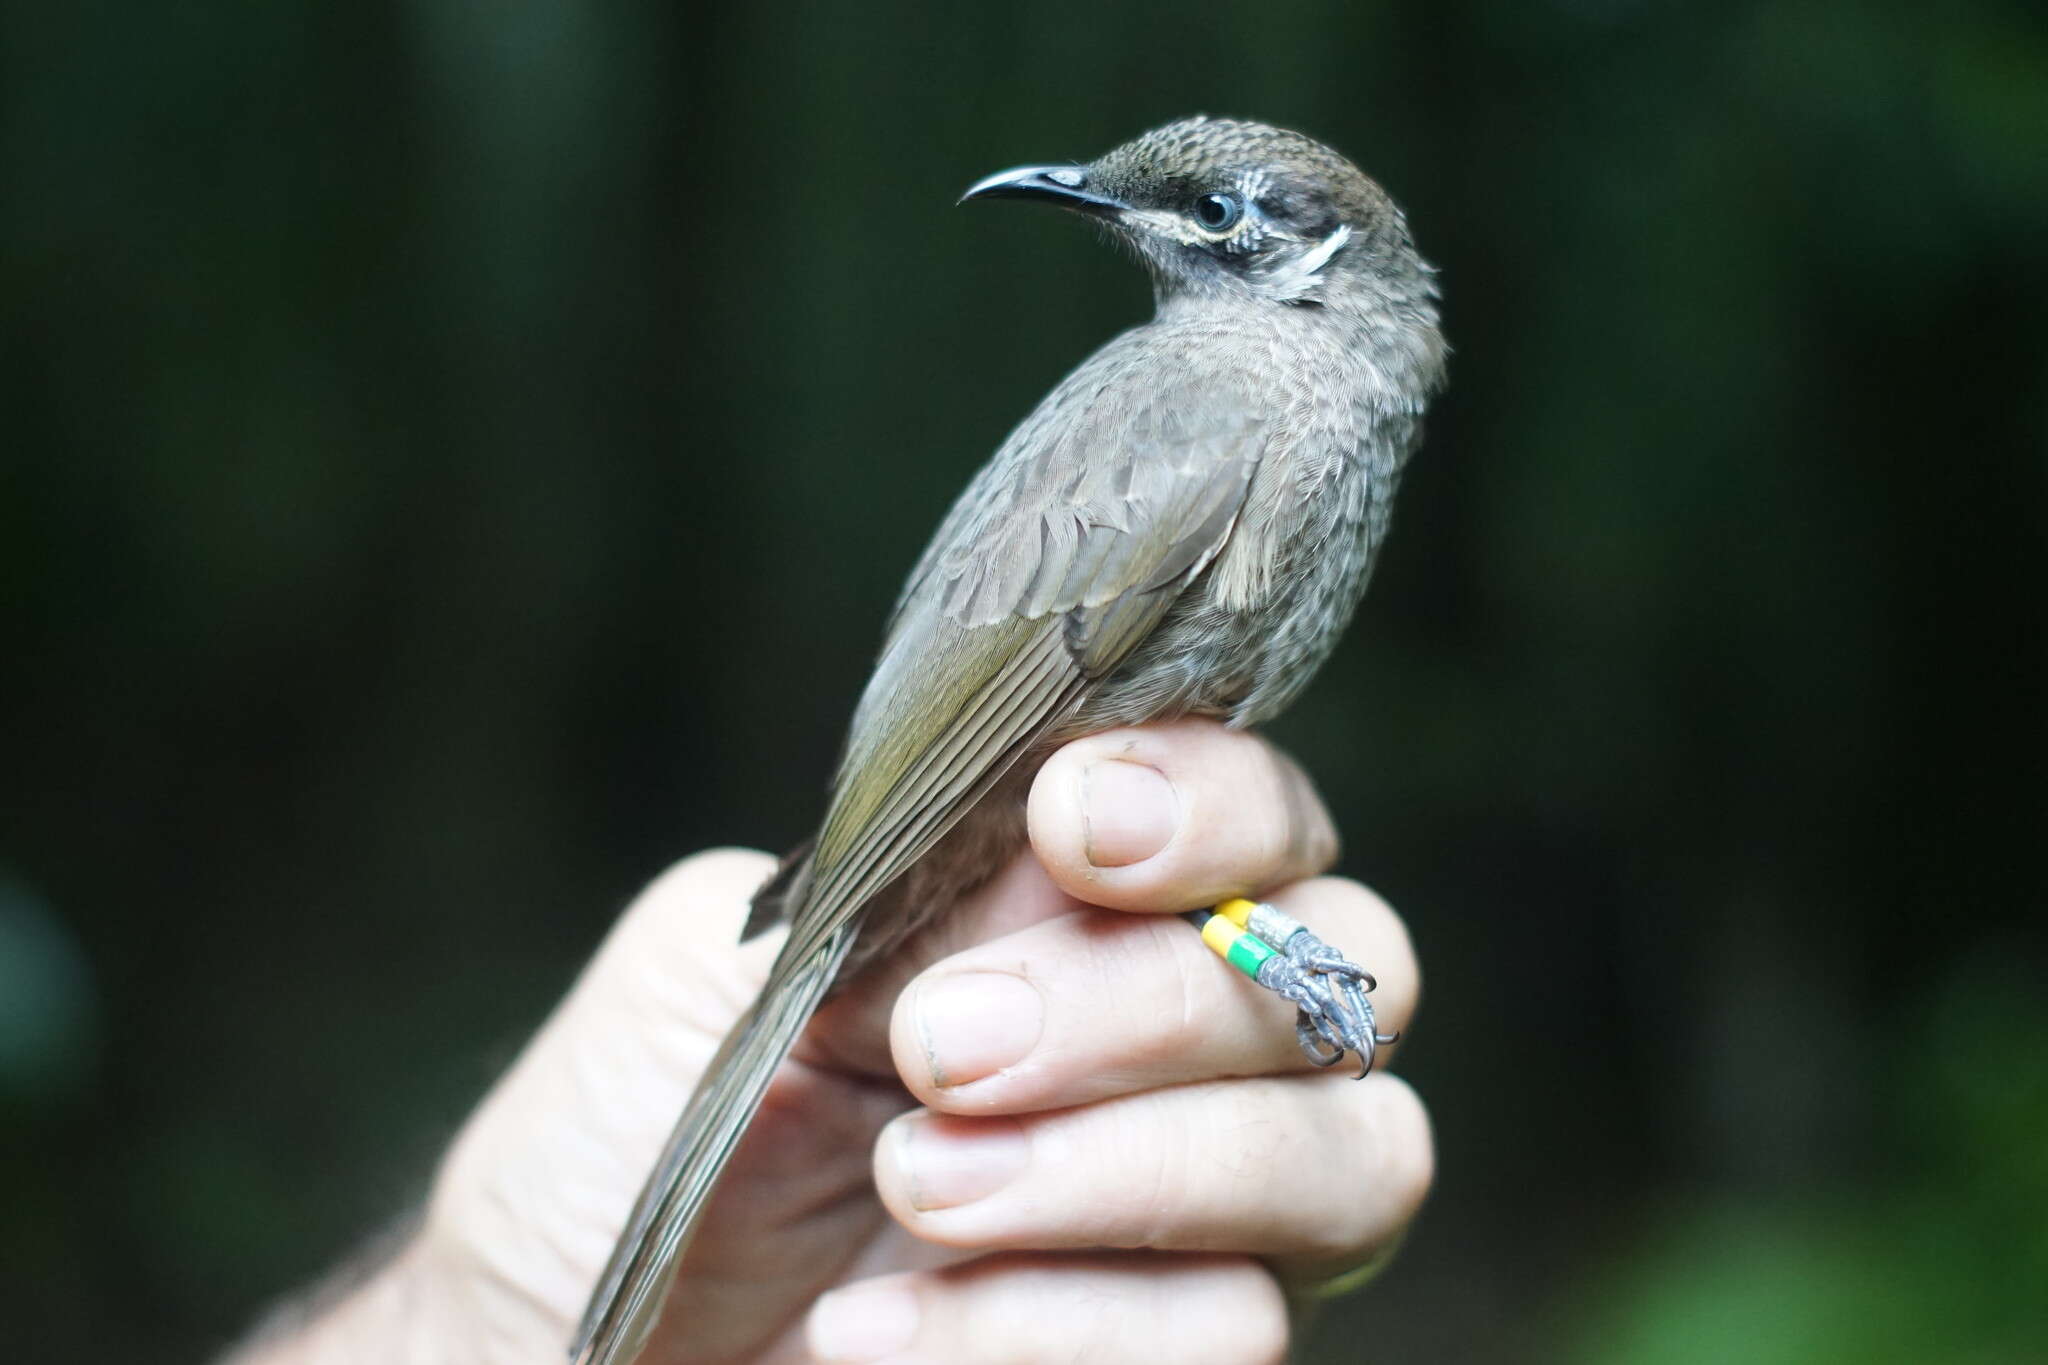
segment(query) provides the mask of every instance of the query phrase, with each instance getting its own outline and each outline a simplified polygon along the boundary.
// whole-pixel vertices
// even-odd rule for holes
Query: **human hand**
[[[1226,969],[1174,913],[1253,888],[1379,974],[1382,1026],[1406,1027],[1419,978],[1404,930],[1387,906],[1354,882],[1316,876],[1335,856],[1333,828],[1300,770],[1258,738],[1192,720],[1088,737],[1057,752],[1034,784],[1029,813],[1033,848],[896,956],[852,981],[821,1010],[778,1077],[698,1230],[646,1359],[651,1364],[883,1360],[924,1365],[1150,1357],[1240,1365],[1283,1358],[1289,1331],[1285,1289],[1318,1283],[1391,1247],[1423,1198],[1432,1171],[1428,1123],[1412,1091],[1381,1071],[1361,1083],[1311,1068],[1297,1047],[1289,1007]],[[782,934],[735,944],[749,896],[774,867],[767,856],[729,850],[690,858],[656,881],[629,910],[569,996],[468,1124],[443,1164],[421,1232],[389,1266],[267,1360],[317,1359],[321,1344],[357,1343],[336,1357],[456,1361],[557,1361],[654,1155],[722,1035],[764,978]]]

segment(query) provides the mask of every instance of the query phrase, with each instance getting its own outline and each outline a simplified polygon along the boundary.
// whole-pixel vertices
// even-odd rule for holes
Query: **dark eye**
[[[1241,202],[1236,196],[1226,193],[1213,192],[1200,195],[1193,201],[1193,214],[1204,229],[1213,232],[1222,232],[1235,225],[1242,216],[1243,210]]]

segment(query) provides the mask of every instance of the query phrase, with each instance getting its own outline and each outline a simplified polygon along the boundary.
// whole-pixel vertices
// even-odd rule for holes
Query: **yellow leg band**
[[[1224,913],[1213,913],[1202,927],[1202,939],[1214,952],[1243,974],[1255,980],[1259,979],[1259,970],[1265,961],[1275,955],[1274,950],[1263,941],[1230,921]]]
[[[1219,912],[1206,921],[1201,931],[1202,940],[1219,956],[1227,958],[1231,947],[1244,932],[1241,926],[1231,922]]]
[[[1247,928],[1250,917],[1257,908],[1255,902],[1242,898],[1234,898],[1224,902],[1216,907],[1213,914],[1227,920],[1241,929]]]

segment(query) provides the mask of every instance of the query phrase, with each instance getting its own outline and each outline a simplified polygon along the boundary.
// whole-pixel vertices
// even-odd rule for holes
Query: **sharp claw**
[[[1306,1059],[1319,1068],[1333,1065],[1348,1053],[1358,1054],[1361,1079],[1372,1071],[1378,1048],[1395,1040],[1377,1031],[1373,1007],[1367,996],[1377,989],[1377,978],[1268,905],[1257,908],[1273,922],[1261,923],[1256,913],[1247,932],[1268,945],[1283,942],[1280,950],[1262,963],[1257,976],[1259,983],[1297,1006],[1296,1038]]]
[[[1304,1010],[1297,1014],[1296,1026],[1298,1041],[1302,1051],[1311,1064],[1322,1069],[1334,1065],[1344,1057],[1344,1049],[1322,1035],[1319,1028],[1313,1028],[1311,1016]],[[1331,1050],[1326,1053],[1321,1049],[1327,1045]]]
[[[1359,988],[1359,984],[1348,978],[1338,977],[1331,991],[1336,1024],[1342,1031],[1348,1050],[1358,1055],[1361,1065],[1359,1075],[1361,1079],[1371,1070],[1378,1041],[1373,1008]]]

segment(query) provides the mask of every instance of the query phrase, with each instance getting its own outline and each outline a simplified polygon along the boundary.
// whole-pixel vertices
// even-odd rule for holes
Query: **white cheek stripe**
[[[1352,234],[1349,225],[1340,224],[1324,241],[1302,257],[1295,268],[1304,276],[1314,274],[1324,267],[1339,249],[1344,246]]]

